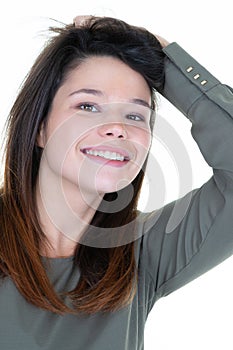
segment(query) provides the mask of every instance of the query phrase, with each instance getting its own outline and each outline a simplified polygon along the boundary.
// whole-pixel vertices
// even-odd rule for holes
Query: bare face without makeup
[[[78,187],[83,193],[95,193],[102,194],[117,191],[133,181],[139,172],[147,156],[151,141],[150,120],[151,111],[150,107],[151,101],[151,95],[150,90],[144,78],[138,73],[116,58],[105,56],[101,57],[90,57],[69,73],[64,82],[55,95],[50,111],[46,130],[41,130],[38,142],[41,147],[45,147],[49,141],[52,146],[47,158],[53,172],[62,175],[63,180]]]
[[[121,61],[115,58],[105,56],[88,58],[77,67],[69,72],[54,97],[48,116],[46,127],[41,127],[37,142],[40,147],[44,148],[40,164],[37,191],[37,204],[41,225],[53,247],[52,251],[45,253],[54,256],[65,256],[71,254],[87,228],[100,204],[104,207],[104,212],[113,213],[123,209],[128,205],[132,198],[134,189],[131,184],[140,171],[147,157],[151,142],[150,120],[151,116],[151,92],[144,78]],[[95,230],[94,241],[86,244],[98,247],[116,246],[112,240],[113,233],[109,236],[108,232],[97,242],[96,238],[98,234]],[[116,201],[105,203],[104,194],[121,190],[127,186],[127,194],[118,195]],[[127,240],[131,241],[133,237],[128,236]]]

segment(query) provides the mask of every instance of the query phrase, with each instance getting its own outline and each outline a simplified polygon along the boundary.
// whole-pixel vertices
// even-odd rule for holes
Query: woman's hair
[[[4,180],[1,192],[0,213],[1,217],[0,240],[0,274],[2,278],[8,276],[13,280],[17,288],[27,301],[39,307],[59,314],[77,312],[89,313],[114,311],[129,304],[135,295],[137,282],[137,271],[134,252],[134,242],[113,248],[95,248],[78,243],[75,254],[74,265],[80,268],[81,275],[77,286],[66,294],[72,302],[72,307],[68,307],[64,300],[64,295],[58,295],[48,279],[44,262],[40,254],[41,245],[47,240],[40,226],[36,209],[36,200],[35,191],[42,151],[36,144],[36,139],[42,122],[46,125],[49,110],[54,97],[69,72],[89,57],[108,55],[119,59],[143,76],[151,90],[162,91],[164,82],[164,54],[160,44],[153,34],[142,28],[129,25],[120,20],[105,17],[101,18],[91,17],[85,24],[77,28],[74,24],[57,28],[50,28],[54,34],[50,39],[32,67],[24,82],[7,120],[7,138],[6,143]],[[122,227],[136,219],[137,211],[137,205],[146,163],[132,183],[134,190],[133,198],[129,204],[119,212],[113,213],[104,213],[97,210],[91,224],[100,227]],[[117,193],[109,193],[104,195],[104,200],[110,202],[115,199]],[[127,192],[127,188],[121,190],[123,194]]]

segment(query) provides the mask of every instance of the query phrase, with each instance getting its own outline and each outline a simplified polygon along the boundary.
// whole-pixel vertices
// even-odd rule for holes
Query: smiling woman
[[[150,126],[154,124],[152,109],[155,103],[153,89],[161,90],[164,82],[164,54],[158,40],[146,30],[130,26],[121,21],[109,18],[92,18],[86,25],[78,28],[73,25],[62,28],[52,28],[55,34],[37,60],[31,70],[11,111],[8,123],[8,137],[6,149],[6,162],[4,186],[2,190],[2,218],[5,233],[1,242],[2,272],[3,276],[11,276],[20,293],[31,303],[39,307],[59,313],[72,311],[55,292],[47,277],[42,256],[58,258],[68,256],[74,256],[76,266],[80,268],[81,274],[80,280],[69,294],[75,305],[76,310],[88,313],[115,310],[130,302],[133,296],[132,292],[135,288],[136,267],[134,259],[134,243],[109,249],[93,248],[76,243],[89,226],[111,228],[123,226],[135,221],[137,204],[150,142]],[[91,160],[98,157],[79,150],[96,148],[100,146],[104,152],[109,146],[115,152],[121,155],[123,151],[133,156],[130,160],[126,159],[123,167],[113,166],[116,162],[103,159],[100,165]],[[128,188],[133,187],[133,195],[130,202],[122,209],[112,213],[95,210],[103,200],[109,204],[116,199],[116,187],[120,181],[124,182],[124,188],[118,193],[119,197],[128,197]],[[62,187],[68,204],[78,217],[73,226],[71,232],[75,228],[75,238],[71,233],[67,238],[65,227],[72,225],[68,215],[64,217],[64,206],[56,205],[62,202],[61,191],[56,191],[62,177]],[[51,218],[49,207],[55,214],[55,223]],[[43,193],[48,200],[45,205],[42,197]],[[95,113],[101,106],[103,113]],[[112,113],[113,108],[117,115]]]
[[[100,349],[105,350],[142,350],[144,326],[150,310],[158,299],[169,294],[205,272],[231,255],[233,243],[232,227],[233,185],[232,151],[233,146],[232,127],[232,91],[216,79],[176,43],[169,44],[142,28],[131,26],[117,19],[88,17],[81,23],[52,29],[53,35],[31,69],[13,106],[8,120],[4,182],[1,192],[0,276],[2,280],[0,287],[0,346],[6,350],[17,349],[19,343],[24,350]],[[155,116],[156,97],[155,90],[165,96],[193,123],[191,132],[209,165],[213,166],[214,174],[207,183],[178,200],[150,213],[139,213],[137,205],[149,153]]]

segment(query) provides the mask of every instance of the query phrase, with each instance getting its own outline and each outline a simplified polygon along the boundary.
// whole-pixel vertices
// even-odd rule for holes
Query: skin
[[[69,73],[64,82],[57,92],[52,103],[48,117],[48,123],[46,129],[42,126],[38,135],[37,144],[44,149],[45,156],[41,162],[40,169],[40,178],[37,183],[37,205],[42,228],[48,239],[50,246],[42,248],[42,255],[53,257],[63,257],[72,255],[81,234],[85,231],[105,193],[116,191],[128,185],[138,174],[147,156],[151,142],[151,135],[149,123],[150,110],[146,105],[150,106],[151,102],[150,90],[144,78],[118,59],[104,56],[88,58],[80,65]],[[104,149],[108,146],[120,148],[130,154],[130,159],[124,166],[118,167],[113,166],[106,160],[97,163],[94,159],[84,154],[81,150],[89,145],[93,148],[100,145]],[[71,211],[79,220],[79,229],[77,233],[77,222],[72,225]],[[56,214],[52,218],[48,209],[51,203],[51,208],[56,207]],[[67,207],[65,210],[63,205],[64,195]],[[43,200],[44,193],[48,201]],[[75,226],[75,235],[71,234]],[[59,186],[62,182],[62,192]]]

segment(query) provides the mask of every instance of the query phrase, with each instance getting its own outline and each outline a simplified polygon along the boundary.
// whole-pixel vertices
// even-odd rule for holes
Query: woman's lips
[[[132,159],[132,155],[126,150],[121,148],[102,145],[103,146],[87,146],[80,149],[82,153],[86,153],[86,151],[90,150],[95,151],[93,150],[99,151],[101,151],[106,152],[104,151],[114,152],[119,154],[123,156],[124,156],[124,160],[127,161],[131,159]]]
[[[82,153],[89,159],[99,164],[108,165],[108,166],[117,167],[122,167],[126,165],[129,161],[130,160],[124,159],[123,161],[117,160],[113,160],[109,159],[99,156],[92,155],[84,152],[84,151],[81,150]]]

